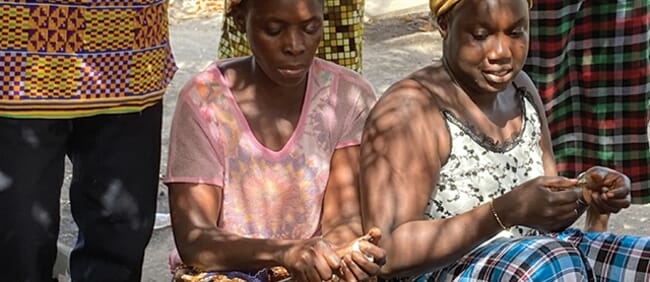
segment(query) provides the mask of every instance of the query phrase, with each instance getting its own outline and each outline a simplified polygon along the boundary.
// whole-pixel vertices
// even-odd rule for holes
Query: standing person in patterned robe
[[[362,51],[363,19],[365,0],[323,0],[324,21],[323,26],[323,39],[320,44],[316,55],[321,58],[349,68],[360,73],[362,69]],[[238,29],[233,17],[227,14],[224,19],[221,38],[219,43],[218,54],[218,58],[229,58],[250,55],[250,49],[245,34]],[[226,0],[226,6],[228,10],[231,5],[230,2],[238,2],[242,0]]]
[[[64,177],[64,158],[69,157],[73,167],[70,192],[72,215],[78,227],[78,237],[70,258],[72,281],[140,281],[145,248],[152,233],[156,208],[161,144],[162,97],[176,70],[168,39],[167,0],[110,1],[106,0],[85,1],[52,0],[48,1],[0,1],[0,197],[0,281],[53,281],[53,268],[57,252],[60,212],[60,193]]]
[[[607,1],[581,0],[539,0],[532,8],[530,18],[530,49],[524,69],[536,84],[545,106],[559,173],[568,177],[574,177],[582,171],[594,165],[607,166],[625,173],[632,181],[632,202],[637,204],[650,203],[650,150],[647,130],[650,117],[650,2],[643,0]]]

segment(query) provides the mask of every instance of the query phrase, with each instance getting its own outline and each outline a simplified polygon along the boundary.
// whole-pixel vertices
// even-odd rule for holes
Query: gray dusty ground
[[[409,16],[385,19],[367,24],[363,51],[364,61],[363,73],[380,93],[397,78],[403,76],[440,56],[440,40],[435,32],[427,31],[426,13]],[[161,172],[165,170],[170,119],[173,112],[178,91],[191,75],[201,69],[216,56],[216,47],[220,31],[220,16],[213,16],[209,18],[192,19],[173,22],[171,29],[171,42],[177,62],[180,68],[170,86],[165,101],[165,110],[163,140],[163,161]],[[170,281],[170,276],[166,263],[168,251],[174,246],[170,227],[155,230],[147,251],[143,270],[143,281]],[[648,221],[650,214],[650,206],[634,206],[614,216],[609,228],[614,232],[630,234],[650,235],[650,225]],[[62,218],[60,242],[64,249],[73,245],[76,231],[74,224],[69,214],[69,204],[65,190],[62,202]],[[161,183],[159,197],[159,212],[168,212],[166,189]]]

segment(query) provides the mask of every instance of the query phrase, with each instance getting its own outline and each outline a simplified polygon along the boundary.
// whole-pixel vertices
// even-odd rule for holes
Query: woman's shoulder
[[[336,92],[344,92],[356,90],[369,95],[375,96],[375,90],[371,83],[361,74],[350,69],[326,60],[318,58],[315,58],[313,62],[313,69],[316,73],[316,79],[325,79],[336,80],[336,84],[339,88]]]
[[[391,104],[391,101],[401,101],[397,106],[404,108],[409,112],[434,109],[439,109],[442,105],[442,97],[445,93],[444,88],[449,86],[448,79],[444,79],[444,71],[440,66],[433,64],[424,67],[412,73],[390,85],[383,94],[378,103],[382,103]]]
[[[423,160],[443,163],[449,151],[449,136],[442,111],[443,107],[440,100],[431,88],[430,83],[435,85],[436,81],[429,76],[439,71],[436,66],[427,66],[411,74],[392,84],[382,95],[373,108],[366,123],[367,138],[383,138],[392,144],[407,144],[414,150],[418,150],[426,156]]]
[[[544,113],[544,105],[542,100],[538,92],[537,88],[535,84],[529,76],[523,70],[514,78],[513,83],[524,96],[527,100],[531,102],[536,109],[538,113]]]
[[[339,75],[343,77],[350,78],[354,78],[358,79],[363,80],[363,76],[359,73],[354,71],[353,70],[330,61],[321,58],[315,57],[312,63],[316,70],[323,72],[323,71],[328,72]]]
[[[219,61],[214,61],[198,72],[193,74],[189,80],[185,83],[185,87],[199,87],[207,85],[223,83],[223,76],[219,68]]]
[[[436,65],[431,65],[418,70],[392,84],[383,93],[375,105],[371,114],[370,119],[380,119],[391,124],[392,127],[399,128],[418,128],[427,127],[444,128],[444,126],[437,126],[445,123],[442,118],[441,111],[444,107],[435,89],[437,81],[431,77],[439,71]]]
[[[226,78],[232,73],[235,76],[242,76],[242,67],[248,63],[249,57],[239,57],[235,58],[230,58],[217,60],[212,62],[199,72],[194,74],[187,84],[195,85],[216,84],[222,84],[226,86],[230,86],[227,84],[233,84],[228,82]]]
[[[513,80],[513,84],[518,88],[525,90],[531,94],[533,94],[537,92],[536,90],[536,86],[532,80],[525,71],[521,70]]]
[[[179,99],[187,99],[194,102],[194,104],[203,104],[217,100],[216,98],[224,95],[231,88],[233,83],[229,82],[225,73],[230,72],[237,72],[235,65],[236,66],[244,58],[236,58],[232,59],[220,60],[211,63],[202,70],[196,73],[186,82],[179,95]]]

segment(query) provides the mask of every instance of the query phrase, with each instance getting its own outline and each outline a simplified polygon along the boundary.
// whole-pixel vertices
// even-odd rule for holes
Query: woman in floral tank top
[[[431,0],[431,7],[443,39],[443,55],[441,60],[419,70],[389,88],[370,113],[364,133],[361,151],[361,197],[365,226],[379,226],[383,236],[380,244],[386,251],[386,263],[379,274],[384,277],[436,281],[649,281],[650,238],[618,235],[592,231],[604,229],[600,215],[618,212],[630,205],[630,179],[621,173],[604,167],[592,167],[578,180],[557,176],[549,133],[541,100],[530,78],[521,70],[527,56],[530,0]],[[587,210],[586,233],[569,227]]]

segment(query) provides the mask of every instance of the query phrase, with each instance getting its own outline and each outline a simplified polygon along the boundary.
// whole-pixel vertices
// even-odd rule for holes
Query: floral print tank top
[[[539,117],[529,95],[524,88],[517,87],[516,96],[519,100],[522,111],[522,127],[519,134],[512,142],[501,145],[494,145],[488,137],[464,125],[449,112],[442,111],[452,141],[450,154],[448,159],[441,169],[439,179],[435,191],[429,199],[425,214],[429,219],[440,218],[448,218],[468,211],[510,191],[522,183],[533,178],[544,174],[541,149],[539,145],[541,138],[541,127]],[[496,236],[515,236],[534,235],[538,231],[525,227],[516,226],[508,232],[503,232]]]

